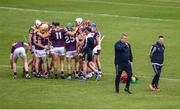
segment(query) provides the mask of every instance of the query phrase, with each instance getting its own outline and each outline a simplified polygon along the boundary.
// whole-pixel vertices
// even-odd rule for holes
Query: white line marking
[[[174,78],[172,78],[160,77],[160,79],[172,81],[180,81],[180,79]],[[138,77],[142,78],[151,79],[153,78],[153,74],[152,76],[145,76],[139,75]],[[115,77],[115,74],[112,74],[108,72],[108,75],[114,75]]]
[[[180,81],[180,79],[170,78],[160,77],[160,79],[172,81]],[[153,77],[148,76],[139,76],[142,78],[152,79],[154,77],[152,76]]]
[[[176,3],[180,3],[180,1],[167,0],[149,0],[152,1],[156,1],[165,2]]]
[[[128,3],[123,3],[117,2],[105,1],[91,0],[65,0],[68,1],[76,1],[74,2],[78,1],[79,3],[79,1],[84,2],[94,3],[107,4],[112,5],[110,4],[117,5],[122,5],[135,6],[139,6],[144,7],[142,6],[151,7],[164,8],[169,8],[180,9],[180,7],[172,6],[167,6],[157,5],[151,4],[153,5],[146,4],[142,4]]]
[[[176,82],[180,81],[180,79],[170,78],[161,77],[160,79],[172,81],[178,81]],[[137,76],[141,78],[152,79],[152,77],[148,76]],[[5,68],[9,68],[10,70],[10,65],[0,65],[0,69],[1,67]],[[105,74],[108,75],[115,76],[115,74],[111,74],[110,72],[105,72],[109,74]],[[22,66],[17,66],[17,68],[22,68]]]
[[[78,12],[74,12],[70,11],[72,12],[66,11],[52,11],[46,10],[30,9],[21,8],[9,7],[0,7],[0,9],[11,10],[28,12],[35,12],[40,13],[38,12],[45,13],[58,13],[69,14],[73,14],[77,15],[77,14],[81,15],[94,16],[108,17],[121,18],[126,18],[138,20],[148,20],[153,21],[151,20],[156,21],[178,21],[180,20],[172,19],[168,19],[152,18],[145,18],[141,17],[129,16],[125,16],[115,15],[103,13],[92,13]]]
[[[0,65],[0,67],[7,68],[11,68],[11,66],[9,65]],[[24,66],[17,66],[17,68],[22,68]]]

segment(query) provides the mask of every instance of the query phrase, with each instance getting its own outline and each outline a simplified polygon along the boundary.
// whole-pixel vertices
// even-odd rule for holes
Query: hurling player
[[[16,42],[12,44],[11,52],[10,56],[10,60],[11,68],[13,71],[14,72],[13,79],[16,79],[17,77],[17,69],[16,71],[17,67],[17,61],[19,57],[23,60],[24,68],[25,71],[24,74],[26,78],[26,79],[30,79],[31,78],[28,72],[28,68],[27,57],[25,50],[25,47],[28,47],[28,44],[23,42]]]

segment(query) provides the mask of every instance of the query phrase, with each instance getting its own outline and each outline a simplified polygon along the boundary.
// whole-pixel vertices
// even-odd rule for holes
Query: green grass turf
[[[48,0],[0,0],[0,108],[79,108],[156,108],[180,108],[180,77],[179,73],[180,49],[179,39],[180,31],[180,0],[112,0],[114,1],[106,0],[52,0],[54,1]],[[5,66],[10,64],[8,60],[10,51],[11,44],[16,41],[25,41],[22,35],[27,35],[29,27],[34,21],[36,19],[51,21],[60,21],[63,26],[72,21],[77,17],[81,17],[84,19],[89,19],[97,23],[98,28],[105,36],[102,45],[102,50],[101,59],[103,67],[104,75],[101,81],[97,82],[93,79],[83,82],[73,79],[72,81],[64,80],[47,80],[34,78],[30,80],[21,79],[21,68],[18,69],[18,80],[12,80],[11,69]],[[115,42],[118,40],[121,33],[127,33],[129,36],[129,40],[132,46],[134,58],[133,69],[133,73],[140,77],[140,84],[132,84],[133,95],[129,95],[123,92],[124,84],[121,85],[121,90],[119,94],[114,94],[114,66],[113,62],[114,56],[113,47]],[[159,34],[165,35],[165,43],[166,47],[165,54],[165,62],[160,81],[161,93],[153,93],[148,90],[148,85],[151,81],[153,74],[152,68],[150,64],[148,55],[150,47]]]

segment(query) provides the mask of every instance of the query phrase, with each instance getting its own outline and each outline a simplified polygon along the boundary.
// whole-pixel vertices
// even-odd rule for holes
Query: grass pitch
[[[75,108],[79,109],[84,108],[161,108],[180,108],[180,77],[179,73],[180,69],[179,57],[180,53],[179,35],[180,35],[180,0],[112,0],[114,1],[106,0],[45,0],[0,0],[0,108]],[[35,78],[28,80],[21,78],[21,68],[18,69],[18,80],[12,80],[12,77],[8,59],[10,51],[11,44],[16,41],[26,41],[22,36],[27,35],[29,27],[34,21],[36,19],[51,21],[59,21],[64,27],[68,22],[72,22],[77,17],[81,17],[84,19],[89,19],[97,23],[98,28],[105,37],[102,44],[102,50],[101,59],[103,67],[104,76],[101,80],[97,82],[93,79],[83,82],[73,79],[72,81],[64,80],[53,80],[37,79]],[[114,74],[115,74],[113,61],[114,59],[114,43],[118,40],[121,33],[127,33],[132,47],[134,58],[133,69],[133,73],[140,77],[140,84],[132,84],[131,88],[133,93],[132,96],[123,92],[124,84],[121,84],[121,89],[119,94],[114,94]],[[153,93],[148,90],[148,86],[151,81],[153,74],[152,68],[150,64],[148,55],[150,47],[160,33],[165,36],[165,44],[166,48],[165,53],[165,64],[161,76],[160,82],[161,92],[157,93]]]

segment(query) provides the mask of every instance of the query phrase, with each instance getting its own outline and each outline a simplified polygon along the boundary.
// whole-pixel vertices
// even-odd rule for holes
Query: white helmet
[[[83,19],[81,18],[76,18],[75,21],[79,26],[83,21]]]
[[[36,26],[38,27],[42,24],[40,20],[36,20],[35,23]]]
[[[49,28],[48,24],[44,24],[44,23],[40,26],[40,30],[47,30]]]

